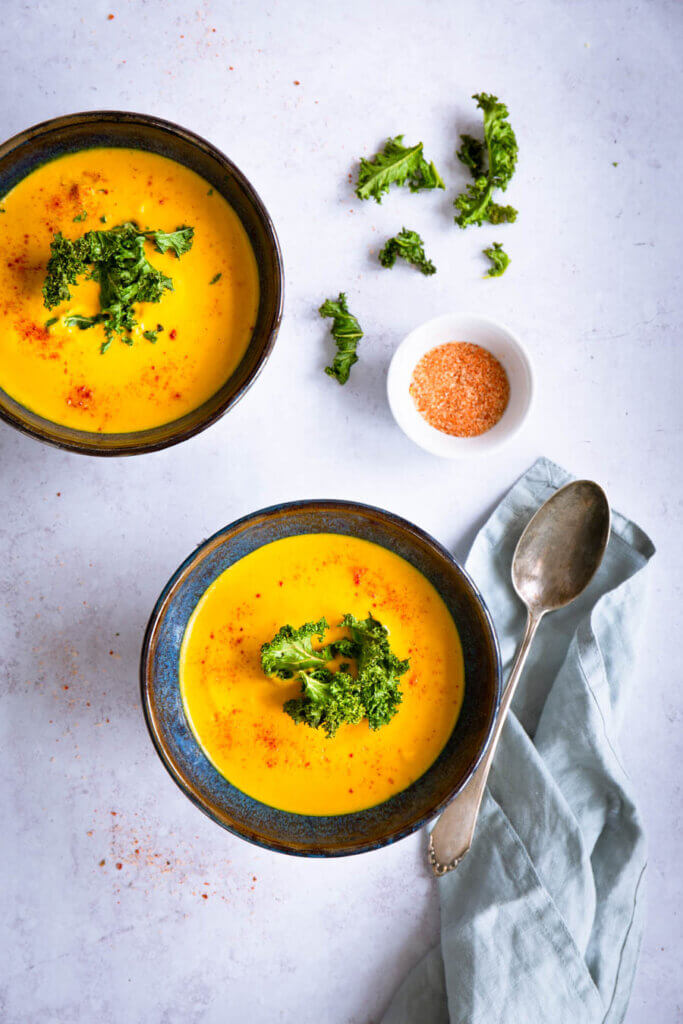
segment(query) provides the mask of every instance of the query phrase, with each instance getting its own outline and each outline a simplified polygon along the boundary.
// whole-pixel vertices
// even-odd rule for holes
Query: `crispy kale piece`
[[[379,253],[378,257],[381,264],[387,268],[393,267],[398,256],[418,268],[422,274],[429,276],[436,272],[436,268],[432,261],[426,258],[423,241],[417,232],[408,230],[404,226],[397,236],[390,238]]]
[[[332,318],[331,332],[335,340],[337,351],[331,365],[325,368],[325,372],[336,379],[340,385],[345,384],[349,378],[351,367],[359,360],[356,351],[358,343],[363,336],[363,332],[357,319],[349,311],[345,293],[341,292],[336,300],[327,299],[319,309],[320,316],[324,318]]]
[[[194,232],[194,227],[180,226],[173,232],[151,231],[144,232],[145,237],[153,241],[159,252],[164,253],[170,250],[175,253],[178,258],[189,251],[192,247]]]
[[[78,277],[86,273],[100,285],[100,312],[91,318],[72,314],[65,318],[65,324],[85,329],[102,323],[107,337],[100,350],[105,353],[116,333],[128,344],[132,344],[131,330],[137,325],[133,310],[134,303],[158,303],[164,292],[173,289],[172,279],[151,264],[145,255],[145,239],[150,237],[162,253],[171,248],[178,256],[191,248],[193,228],[181,228],[172,233],[142,232],[133,222],[127,222],[107,230],[90,231],[72,242],[57,233],[52,242],[46,277],[43,287],[44,304],[49,310],[71,298],[70,286],[76,285]]]
[[[282,627],[271,641],[261,647],[261,660],[264,673],[286,679],[295,675],[301,685],[301,695],[285,702],[283,709],[297,723],[304,723],[313,728],[323,728],[331,738],[342,724],[356,724],[366,717],[371,730],[377,729],[391,720],[401,702],[400,677],[408,670],[409,662],[398,659],[390,649],[387,629],[370,615],[362,621],[347,613],[339,624],[349,630],[350,635],[317,650],[312,647],[313,636],[322,642],[327,623],[324,618],[295,629],[289,625]],[[329,660],[340,656],[357,660],[356,676],[351,675],[349,663],[342,663],[336,671],[327,667]]]
[[[285,712],[291,716],[296,723],[304,723],[313,728],[324,728],[328,737],[333,737],[341,724],[358,724],[365,714],[360,687],[347,671],[339,671],[333,672],[327,669],[319,669],[311,672],[301,671],[299,674],[302,696],[286,701],[283,707]]]
[[[59,232],[55,234],[51,246],[51,255],[47,265],[47,275],[43,287],[44,303],[47,309],[51,309],[61,303],[70,299],[71,295],[69,285],[76,285],[78,276],[84,273],[86,269],[82,240],[70,242]]]
[[[491,265],[484,277],[497,277],[502,275],[505,271],[510,262],[510,258],[504,251],[501,243],[494,242],[491,247],[483,249],[483,252],[491,262]]]
[[[289,625],[283,626],[271,641],[263,644],[261,650],[261,663],[263,671],[268,675],[276,675],[282,678],[291,678],[296,672],[317,669],[323,669],[332,656],[328,646],[317,650],[313,649],[313,637],[322,642],[328,623],[324,617],[316,622],[308,622],[296,629]]]
[[[350,629],[352,642],[358,647],[358,680],[361,690],[361,697],[370,728],[375,730],[388,723],[395,714],[401,701],[400,678],[409,669],[409,660],[400,660],[391,650],[386,627],[371,615],[362,621],[357,619],[348,613],[342,620],[342,625]]]
[[[501,206],[493,202],[492,197],[495,188],[505,191],[514,173],[518,154],[516,138],[508,119],[508,108],[493,95],[482,93],[473,96],[483,113],[485,146],[469,135],[461,135],[461,148],[458,152],[459,159],[472,170],[474,181],[454,200],[458,212],[454,221],[463,228],[473,224],[513,222],[518,212],[510,206]]]
[[[370,159],[361,158],[356,190],[356,195],[362,200],[373,198],[380,204],[382,195],[388,192],[391,184],[401,186],[407,184],[412,192],[436,188],[446,188],[433,162],[427,162],[423,155],[423,142],[407,147],[403,145],[403,134],[387,140],[383,150]]]

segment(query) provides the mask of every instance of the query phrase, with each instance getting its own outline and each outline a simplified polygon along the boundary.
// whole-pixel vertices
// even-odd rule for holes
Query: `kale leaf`
[[[339,624],[349,630],[351,635],[315,651],[312,646],[313,636],[322,642],[327,623],[324,618],[295,629],[288,625],[281,628],[272,641],[261,646],[261,662],[264,673],[286,679],[295,675],[301,685],[301,695],[285,702],[283,709],[297,723],[304,723],[313,728],[323,728],[331,738],[342,724],[357,724],[366,717],[369,727],[374,730],[389,722],[396,713],[401,702],[400,677],[408,670],[409,660],[399,660],[390,648],[387,629],[371,615],[362,621],[347,613]],[[327,667],[328,661],[339,656],[353,658],[358,664],[355,678],[349,671],[349,664],[343,663],[336,671]]]
[[[69,300],[71,296],[69,285],[77,285],[77,277],[85,272],[86,266],[81,239],[71,243],[59,232],[54,235],[51,245],[51,255],[47,265],[47,274],[43,289],[44,303],[46,308],[50,309],[65,301]]]
[[[300,671],[299,676],[301,682],[302,696],[285,701],[283,709],[298,724],[306,724],[313,728],[324,728],[328,737],[332,738],[341,724],[358,724],[365,714],[360,687],[348,672],[320,669],[312,672]]]
[[[81,330],[89,329],[93,327],[98,323],[102,322],[102,315],[89,316],[85,316],[78,314],[67,314],[63,321],[66,326],[74,326]]]
[[[324,617],[316,622],[308,622],[296,629],[289,625],[283,626],[271,641],[262,645],[261,652],[261,663],[263,671],[268,675],[277,675],[281,678],[291,678],[296,672],[314,669],[323,669],[333,656],[327,646],[315,651],[312,642],[314,637],[322,641],[328,624]]]
[[[151,231],[144,232],[145,236],[154,242],[159,252],[164,253],[170,250],[173,251],[178,258],[182,255],[186,253],[191,249],[194,235],[194,228],[182,225],[173,232]]]
[[[71,298],[70,286],[76,285],[79,276],[86,274],[100,285],[100,312],[91,318],[70,314],[64,322],[84,330],[102,322],[107,337],[100,350],[105,353],[116,333],[126,344],[132,344],[131,332],[137,323],[133,310],[134,303],[159,302],[165,290],[173,290],[173,280],[151,264],[145,253],[145,239],[150,238],[162,253],[172,249],[178,257],[191,248],[193,229],[184,227],[170,233],[142,231],[131,221],[106,230],[89,231],[75,241],[68,241],[60,232],[54,236],[43,289],[44,304],[48,310]]]
[[[425,275],[431,275],[436,273],[436,268],[432,261],[428,260],[425,255],[423,241],[418,233],[409,230],[404,227],[397,236],[390,238],[380,252],[378,257],[381,264],[387,268],[393,267],[398,256],[417,267]]]
[[[361,158],[356,190],[356,195],[362,200],[373,198],[380,204],[382,195],[388,192],[391,184],[401,186],[407,184],[412,192],[436,188],[446,188],[433,162],[427,162],[423,155],[423,142],[407,147],[403,145],[403,134],[387,140],[383,150],[369,160]]]
[[[484,249],[483,252],[491,262],[491,265],[484,277],[497,277],[502,275],[505,271],[510,262],[510,258],[504,251],[501,243],[494,242],[491,247]]]
[[[409,659],[401,660],[391,650],[388,638],[389,634],[387,628],[370,614],[365,620],[359,620],[347,613],[340,624],[350,629],[351,639],[358,649],[358,682],[361,688],[361,698],[370,728],[375,730],[388,723],[395,714],[401,701],[400,678],[409,669]]]
[[[341,292],[336,300],[327,299],[319,309],[320,316],[324,318],[332,318],[331,332],[335,340],[337,351],[331,365],[325,368],[325,372],[336,379],[340,385],[345,384],[349,378],[351,367],[359,360],[356,351],[358,343],[363,336],[363,332],[356,317],[349,312],[345,293]]]
[[[518,151],[516,138],[508,119],[508,108],[493,95],[482,93],[473,96],[483,113],[485,146],[471,136],[462,134],[458,157],[472,172],[475,180],[454,200],[458,213],[454,219],[460,227],[487,222],[498,224],[515,221],[518,212],[510,206],[501,206],[491,201],[495,188],[505,191],[513,175],[516,166]]]

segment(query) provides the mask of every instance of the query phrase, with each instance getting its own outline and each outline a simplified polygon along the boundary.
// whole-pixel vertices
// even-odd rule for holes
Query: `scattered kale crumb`
[[[501,243],[495,242],[491,246],[483,250],[483,254],[487,256],[491,263],[490,267],[484,277],[495,277],[502,276],[510,262],[510,258],[504,251]]]
[[[348,381],[351,368],[358,360],[356,352],[358,343],[363,336],[363,332],[357,319],[349,310],[345,293],[340,292],[337,300],[328,299],[319,307],[319,315],[324,318],[331,318],[333,322],[330,329],[335,341],[337,350],[331,365],[325,368],[325,372],[336,379],[341,386]]]
[[[84,208],[78,215],[73,218],[73,222],[76,223],[85,221],[87,218],[87,212]]]
[[[612,163],[613,168],[614,167],[618,167],[618,162],[614,161]]]
[[[213,194],[213,188],[209,188],[208,192],[207,190],[207,195],[210,196]]]
[[[415,266],[423,274],[428,276],[436,273],[436,268],[432,261],[425,256],[423,240],[417,232],[408,230],[404,226],[397,236],[388,239],[378,256],[379,262],[386,268],[394,267],[397,257],[401,258]]]
[[[143,331],[143,337],[153,343],[157,341],[158,334],[164,330],[163,324],[157,324],[156,329],[152,329]]]
[[[101,223],[105,224],[107,223],[107,219],[106,215],[103,215],[99,218]]]
[[[45,321],[44,325],[45,329],[50,330],[48,329],[56,323],[57,323],[59,318],[57,317],[52,317]]]
[[[212,285],[216,283],[220,280],[222,276],[221,272],[217,273],[216,273],[210,281],[209,284]]]

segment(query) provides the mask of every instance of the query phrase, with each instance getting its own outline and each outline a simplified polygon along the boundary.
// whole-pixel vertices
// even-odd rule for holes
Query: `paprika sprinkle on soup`
[[[506,372],[500,362],[486,349],[476,344],[464,342],[449,342],[433,348],[422,357],[414,369],[410,386],[410,393],[419,412],[429,424],[441,432],[457,437],[472,437],[480,435],[492,428],[501,418],[508,404],[510,389]]]

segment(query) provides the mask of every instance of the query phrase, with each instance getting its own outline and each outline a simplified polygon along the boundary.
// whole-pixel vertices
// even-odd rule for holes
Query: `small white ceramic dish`
[[[400,344],[393,357],[388,371],[387,386],[390,407],[397,424],[410,439],[430,453],[447,458],[456,458],[482,455],[500,446],[518,431],[530,410],[533,393],[533,374],[528,354],[519,340],[506,326],[477,314],[453,313],[435,318],[414,329]],[[510,398],[504,414],[495,426],[483,434],[469,438],[451,436],[432,427],[417,410],[409,391],[413,370],[419,360],[432,348],[445,343],[458,341],[474,343],[485,348],[498,359],[506,371],[510,386]]]

